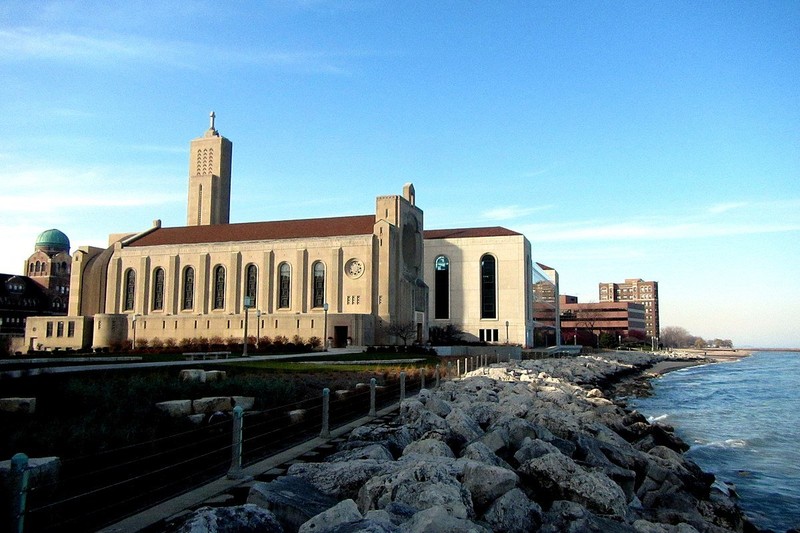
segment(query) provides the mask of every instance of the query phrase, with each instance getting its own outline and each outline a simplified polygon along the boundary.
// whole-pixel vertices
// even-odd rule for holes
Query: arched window
[[[257,290],[257,267],[253,264],[251,264],[246,267],[246,279],[245,296],[250,298],[250,307],[257,307],[257,302],[256,298]]]
[[[224,300],[225,290],[225,268],[221,265],[217,265],[214,270],[214,300],[213,309],[223,309],[225,304]]]
[[[182,309],[193,309],[194,284],[194,271],[193,267],[189,266],[184,269],[183,276],[183,288]]]
[[[288,309],[290,305],[291,270],[289,264],[284,262],[279,265],[279,295],[278,308],[284,309]]]
[[[153,278],[154,278],[153,291],[153,310],[163,310],[164,304],[164,295],[165,273],[164,269],[159,267],[155,270]]]
[[[34,265],[35,264],[31,263],[29,265],[29,273],[33,273],[34,269]]]
[[[487,254],[482,257],[480,262],[481,276],[481,319],[497,319],[496,275],[496,259],[492,256]]]
[[[124,296],[124,310],[129,311],[134,309],[135,294],[136,276],[134,269],[127,269],[124,276],[125,283]]]
[[[63,261],[61,264],[61,270],[63,273],[67,273],[68,271],[68,267],[67,262]]]
[[[449,261],[447,257],[441,255],[435,258],[434,289],[434,319],[449,319],[449,301],[450,297],[449,278]]]
[[[325,301],[325,267],[323,263],[318,261],[313,264],[312,270],[313,280],[313,290],[312,307],[317,308],[323,308]]]
[[[37,272],[37,273],[41,271],[41,263],[38,261],[36,261],[35,266],[35,272]]]

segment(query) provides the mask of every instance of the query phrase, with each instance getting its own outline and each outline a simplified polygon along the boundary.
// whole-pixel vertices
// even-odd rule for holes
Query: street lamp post
[[[324,315],[324,324],[323,341],[324,351],[328,351],[327,330],[327,315],[329,307],[328,303],[326,301],[323,305]]]
[[[259,348],[260,330],[260,322],[261,312],[260,310],[256,310],[257,324],[257,336],[255,344],[256,350],[260,349]]]
[[[578,345],[577,344],[577,337],[578,329],[576,325],[574,333],[574,346]]]
[[[137,318],[141,315],[136,314],[132,314],[132,332],[131,351],[135,351],[136,333],[136,322]]]
[[[507,320],[505,321],[506,333],[506,344],[510,343],[509,342],[509,321]]]
[[[244,308],[245,312],[244,317],[244,327],[243,352],[242,356],[244,357],[248,356],[248,311],[251,306],[251,296],[244,296]]]

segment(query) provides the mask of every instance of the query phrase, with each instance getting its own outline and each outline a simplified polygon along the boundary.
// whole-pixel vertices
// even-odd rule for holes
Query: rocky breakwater
[[[208,531],[239,516],[263,531],[342,532],[637,532],[641,533],[757,531],[744,517],[734,500],[714,484],[714,478],[683,457],[687,446],[667,427],[649,423],[644,417],[608,399],[601,390],[619,378],[644,371],[662,358],[649,354],[619,353],[491,365],[403,402],[394,422],[360,427],[325,462],[292,464],[286,475],[271,482],[254,483],[245,506],[223,509],[201,508],[184,526],[185,531]]]

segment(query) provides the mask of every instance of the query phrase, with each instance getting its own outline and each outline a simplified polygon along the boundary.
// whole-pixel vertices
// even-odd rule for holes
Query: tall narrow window
[[[285,262],[280,264],[279,269],[279,297],[278,308],[290,308],[290,295],[291,277],[290,266]]]
[[[481,274],[481,319],[497,319],[496,284],[496,261],[494,257],[487,254],[482,257],[480,262]]]
[[[254,264],[249,264],[246,269],[246,285],[245,296],[250,298],[250,305],[253,307],[257,307],[256,295],[257,293],[257,268]]]
[[[153,310],[163,310],[164,304],[164,292],[165,274],[164,269],[159,267],[155,270],[154,274],[153,297]]]
[[[124,300],[124,310],[128,311],[134,309],[136,275],[134,269],[127,269],[124,277],[125,281]]]
[[[312,306],[315,308],[323,308],[325,301],[325,268],[323,263],[318,261],[314,263],[312,270],[313,274],[313,301]]]
[[[449,280],[449,261],[447,257],[443,256],[438,256],[435,260],[434,289],[434,315],[435,319],[449,319],[449,301],[450,297]]]
[[[194,271],[193,267],[189,266],[184,269],[183,278],[183,288],[182,309],[193,309],[194,284]]]
[[[214,270],[214,309],[224,309],[225,281],[225,268],[221,265],[217,265]]]

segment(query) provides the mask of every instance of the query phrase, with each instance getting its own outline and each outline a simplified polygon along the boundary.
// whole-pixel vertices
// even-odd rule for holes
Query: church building
[[[423,212],[417,205],[414,185],[406,183],[401,194],[376,197],[374,214],[300,220],[230,223],[232,143],[217,131],[213,112],[205,135],[190,142],[187,226],[164,228],[158,220],[141,233],[110,236],[108,248],[79,247],[72,257],[68,317],[32,317],[26,326],[26,344],[29,349],[104,348],[130,344],[137,339],[181,342],[192,338],[242,339],[246,329],[249,336],[326,339],[330,346],[404,344],[395,332],[400,327],[414,331],[412,341],[426,343],[429,325],[451,323],[465,331],[469,339],[530,346],[533,327],[531,244],[521,234],[502,228],[424,231]],[[52,320],[64,321],[69,326],[53,327]],[[70,332],[57,337],[52,331]]]

